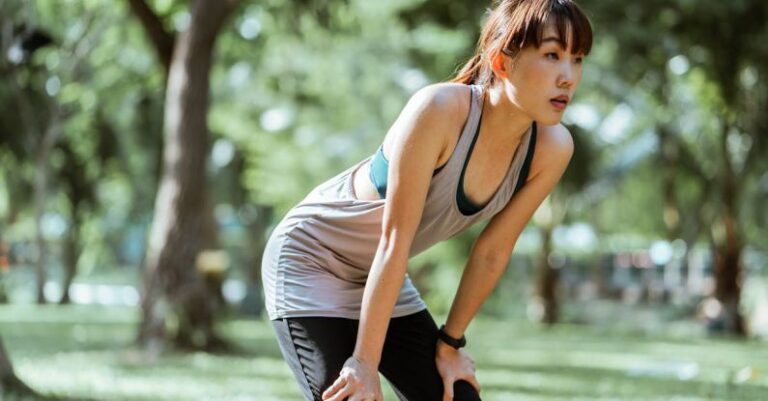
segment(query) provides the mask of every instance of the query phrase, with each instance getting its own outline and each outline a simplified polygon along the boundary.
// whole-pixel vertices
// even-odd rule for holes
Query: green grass
[[[483,387],[483,398],[490,401],[575,400],[768,400],[768,351],[764,343],[680,335],[662,336],[624,330],[567,325],[546,329],[524,322],[501,322],[481,318],[471,327],[469,351],[478,362],[478,377]],[[222,325],[223,332],[245,350],[240,356],[220,356],[201,353],[168,355],[154,361],[131,346],[139,313],[135,309],[73,306],[68,307],[17,305],[0,307],[0,331],[20,377],[38,391],[65,397],[104,400],[300,400],[299,393],[288,368],[282,360],[268,322],[259,320],[231,320]],[[386,399],[394,401],[395,397],[387,390]]]

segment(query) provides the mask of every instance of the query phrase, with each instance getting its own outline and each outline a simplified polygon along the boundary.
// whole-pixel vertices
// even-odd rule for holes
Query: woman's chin
[[[552,126],[560,124],[562,119],[562,114],[559,114],[555,116],[549,115],[545,116],[541,116],[541,117],[536,119],[536,121],[539,125]]]

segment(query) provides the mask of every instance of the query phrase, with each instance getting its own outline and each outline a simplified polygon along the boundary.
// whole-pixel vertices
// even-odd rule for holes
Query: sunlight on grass
[[[691,338],[686,340],[608,331],[591,327],[567,326],[546,329],[524,322],[502,322],[481,318],[468,333],[470,354],[476,359],[485,400],[499,401],[570,400],[656,400],[660,401],[747,400],[764,400],[768,389],[768,350],[760,343],[722,339]],[[243,351],[236,355],[186,354],[172,353],[153,360],[133,346],[138,312],[129,308],[33,306],[0,306],[0,329],[19,375],[33,387],[43,392],[63,396],[101,400],[297,400],[301,398],[292,374],[282,359],[269,322],[264,320],[232,319],[220,325],[220,331]],[[383,380],[386,400],[397,399]]]
[[[86,394],[90,397],[109,399],[182,400],[203,399],[230,399],[239,395],[262,399],[273,397],[277,399],[293,399],[298,390],[294,390],[293,378],[282,360],[270,358],[249,358],[223,357],[200,354],[167,356],[156,362],[143,361],[137,352],[114,351],[60,353],[48,358],[22,359],[17,364],[18,373],[34,387],[53,393],[73,396]]]

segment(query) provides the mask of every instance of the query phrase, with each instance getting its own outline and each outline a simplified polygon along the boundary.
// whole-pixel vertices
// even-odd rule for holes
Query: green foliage
[[[249,169],[244,185],[251,190],[257,202],[276,204],[280,214],[301,199],[311,188],[374,151],[412,91],[427,83],[421,72],[409,64],[404,44],[412,40],[406,30],[392,15],[398,10],[398,3],[350,2],[317,3],[315,11],[283,6],[275,2],[247,7],[234,21],[238,35],[224,35],[219,57],[227,62],[214,75],[214,80],[223,84],[214,86],[213,130],[231,139],[246,152]],[[251,36],[252,26],[260,26],[259,34],[248,42],[244,36]],[[291,180],[274,180],[287,175]]]
[[[53,116],[58,116],[60,133],[48,161],[52,170],[45,211],[52,215],[81,216],[83,226],[96,225],[99,238],[89,240],[89,255],[99,251],[128,227],[151,213],[161,140],[162,91],[155,89],[163,86],[163,71],[156,64],[139,27],[131,23],[124,2],[69,1],[65,4],[61,2],[35,1],[13,9],[1,18],[3,26],[18,26],[45,32],[53,38],[53,43],[37,50],[19,63],[3,58],[0,67],[9,69],[11,76],[0,85],[0,123],[0,158],[9,161],[5,187],[9,194],[9,209],[29,218],[32,195],[31,187],[40,162],[37,155],[44,134],[52,125]],[[91,260],[98,265],[111,266],[115,257],[92,259],[86,255],[84,261]],[[115,185],[128,188],[118,196],[111,190]],[[15,43],[19,38],[6,36],[4,43]],[[12,238],[17,241],[33,237],[29,231],[26,236]],[[16,141],[4,142],[5,134]],[[53,201],[63,196],[66,201]],[[81,230],[71,226],[66,230]]]
[[[666,203],[661,185],[667,172],[674,177],[674,194],[683,228],[703,226],[694,240],[702,241],[721,207],[724,184],[720,173],[728,156],[741,183],[738,220],[747,245],[765,251],[768,219],[763,206],[768,199],[768,112],[768,56],[765,2],[755,0],[723,1],[655,0],[637,3],[615,0],[582,1],[595,26],[595,45],[586,62],[582,84],[566,119],[577,149],[554,200],[568,210],[564,222],[588,221],[604,239],[613,235],[651,240],[669,235],[662,213]],[[482,17],[490,3],[466,0],[304,1],[269,0],[243,3],[219,37],[212,79],[212,100],[209,118],[214,138],[235,145],[233,159],[210,170],[217,200],[230,215],[243,216],[242,204],[274,205],[277,219],[313,187],[374,152],[411,93],[429,83],[447,80],[473,51]],[[62,134],[50,160],[54,176],[45,210],[67,216],[72,209],[85,210],[81,230],[89,246],[81,261],[92,270],[126,262],[113,251],[129,233],[144,230],[151,216],[161,162],[164,72],[142,28],[123,1],[0,1],[0,20],[5,28],[23,25],[49,33],[54,43],[40,48],[19,64],[11,63],[2,48],[0,94],[0,214],[3,233],[18,241],[33,237],[32,186],[37,168],[35,153],[56,109],[62,113]],[[445,310],[477,230],[412,261],[410,274],[421,277],[423,291],[436,310]],[[168,31],[177,33],[186,21],[188,2],[181,0],[148,1]],[[80,208],[74,205],[72,193],[84,193]],[[499,305],[521,294],[511,292],[497,300]],[[3,47],[16,39],[4,37]],[[661,143],[665,133],[672,145]],[[245,174],[234,174],[243,165]]]

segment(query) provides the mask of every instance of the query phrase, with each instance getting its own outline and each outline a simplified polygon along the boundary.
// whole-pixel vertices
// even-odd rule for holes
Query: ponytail
[[[450,82],[466,84],[466,85],[477,84],[478,79],[482,68],[482,54],[477,53],[468,61],[458,73]]]

